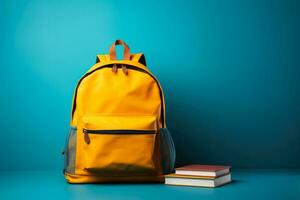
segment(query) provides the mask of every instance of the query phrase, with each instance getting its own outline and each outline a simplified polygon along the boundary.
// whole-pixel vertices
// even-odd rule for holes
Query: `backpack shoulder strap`
[[[97,55],[96,59],[96,63],[100,63],[101,61],[101,63],[109,61],[110,59],[108,54],[101,54]]]
[[[132,54],[130,60],[134,61],[135,62],[139,63],[145,66],[148,66],[146,64],[146,60],[144,54],[142,53],[138,53],[136,54]]]

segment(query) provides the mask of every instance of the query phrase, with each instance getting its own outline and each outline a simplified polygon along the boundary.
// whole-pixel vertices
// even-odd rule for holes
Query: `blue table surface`
[[[114,199],[128,199],[132,200],[141,199],[187,199],[191,200],[196,199],[249,199],[253,200],[262,199],[275,199],[300,200],[300,170],[236,170],[232,170],[233,182],[218,188],[202,188],[194,187],[172,186],[161,184],[77,184],[73,185],[66,183],[62,175],[61,171],[4,171],[0,172],[0,199],[76,199],[80,200],[89,199],[103,199],[107,200]]]

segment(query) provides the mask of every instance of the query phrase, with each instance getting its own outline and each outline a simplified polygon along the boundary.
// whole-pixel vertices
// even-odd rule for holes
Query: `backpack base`
[[[164,183],[165,180],[163,175],[155,176],[138,176],[118,177],[110,177],[98,176],[82,175],[65,173],[64,175],[68,183],[76,184],[85,183],[130,183],[153,182],[160,183]]]

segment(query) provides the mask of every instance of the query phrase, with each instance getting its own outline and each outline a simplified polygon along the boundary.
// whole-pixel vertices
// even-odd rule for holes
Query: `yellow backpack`
[[[131,54],[128,45],[121,40],[116,40],[111,47],[108,55],[98,55],[96,62],[78,82],[74,93],[71,116],[71,126],[69,134],[67,137],[64,153],[65,160],[64,173],[66,180],[70,183],[120,182],[164,182],[163,174],[170,173],[173,171],[175,159],[175,148],[171,137],[166,127],[165,106],[163,92],[159,82],[146,66],[145,58],[143,54]],[[123,45],[124,49],[124,56],[123,60],[116,60],[116,45]]]

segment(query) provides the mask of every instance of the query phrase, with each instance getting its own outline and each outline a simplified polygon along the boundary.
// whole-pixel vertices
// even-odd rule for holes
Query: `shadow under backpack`
[[[175,159],[175,150],[172,138],[166,127],[165,104],[163,92],[159,82],[146,66],[146,61],[143,54],[131,54],[128,45],[121,40],[117,40],[112,44],[108,55],[98,55],[96,62],[83,76],[78,82],[74,93],[72,106],[71,119],[71,128],[66,140],[65,148],[63,153],[65,158],[64,175],[68,183],[90,183],[113,182],[164,182],[164,175],[173,172]],[[116,60],[116,45],[122,45],[124,48],[123,60]]]

